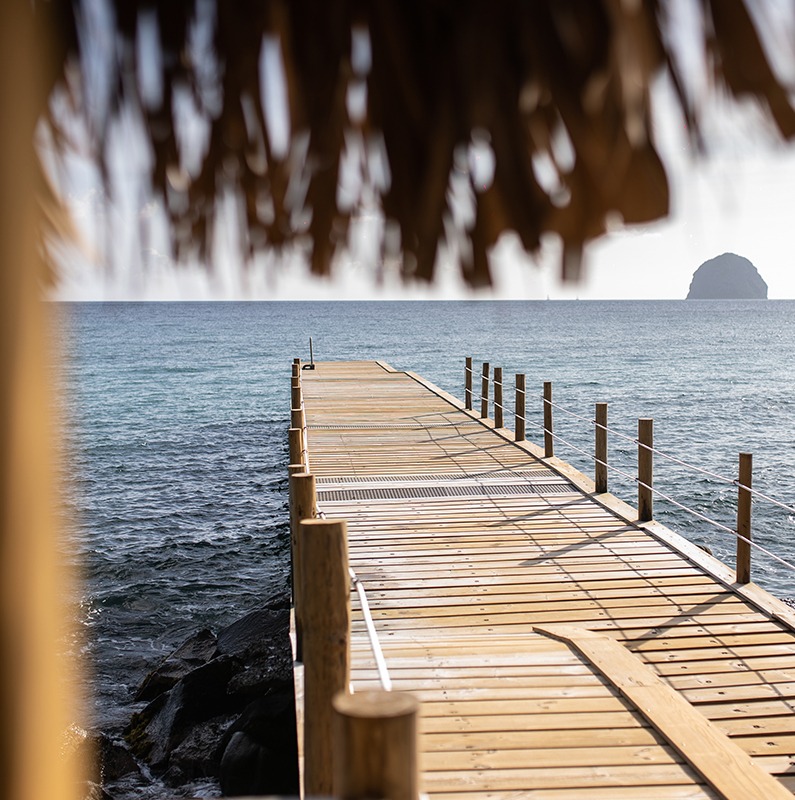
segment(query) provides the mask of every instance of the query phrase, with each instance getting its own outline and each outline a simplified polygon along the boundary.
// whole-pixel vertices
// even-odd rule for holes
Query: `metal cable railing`
[[[349,574],[353,585],[358,595],[369,640],[382,688],[386,691],[392,691],[392,683],[370,610],[364,586],[353,569],[349,567]]]
[[[503,412],[512,413],[516,421],[543,431],[546,437],[584,456],[607,471],[617,474],[684,511],[745,543],[789,569],[795,571],[795,565],[739,532],[678,501],[636,476],[630,474],[607,462],[606,457],[601,459],[594,453],[587,451],[554,432],[550,424],[537,422],[520,413],[516,405],[512,407],[504,402],[498,403],[492,403]],[[638,446],[639,450],[655,455],[667,461],[748,493],[753,496],[795,515],[795,507],[782,502],[750,486],[738,479],[732,479],[690,463],[660,450],[636,437],[629,436],[594,419],[575,412],[553,401],[545,395],[542,400],[545,408],[554,409],[572,418]],[[489,376],[488,368],[483,370],[484,389],[478,395],[482,409],[487,411],[490,400],[488,388],[489,381],[496,384]],[[468,396],[472,400],[471,377],[474,372],[471,359],[467,359],[466,376]],[[517,374],[517,397],[520,390],[524,402],[524,375],[520,389]],[[504,391],[504,384],[500,380],[500,391]]]
[[[368,637],[382,688],[386,691],[392,691],[392,681],[389,673],[372,616],[364,585],[357,576],[353,568],[349,566],[348,571],[353,589],[357,592]],[[322,510],[318,509],[316,514],[318,518],[326,519],[326,515]]]

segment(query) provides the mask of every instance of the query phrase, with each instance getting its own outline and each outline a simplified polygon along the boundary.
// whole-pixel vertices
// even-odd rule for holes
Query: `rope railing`
[[[613,427],[601,425],[594,419],[575,412],[556,402],[548,402],[552,407],[573,418],[605,431],[626,441],[642,448],[665,460],[726,484],[747,490],[753,495],[795,515],[795,506],[791,506],[767,495],[759,490],[744,485],[735,478],[730,478],[685,461],[675,456],[643,443],[637,438],[626,434]],[[499,407],[524,423],[541,430],[547,430],[542,422],[535,421],[524,415],[516,413],[515,407],[503,402]],[[615,472],[615,469],[605,462],[595,459],[593,455],[575,447],[572,443],[565,440],[553,431],[548,431],[555,440],[587,456],[596,463],[603,464]],[[488,395],[478,394],[475,399],[481,402],[488,399]]]
[[[676,507],[734,537],[737,543],[737,573],[739,582],[748,582],[750,578],[750,549],[755,549],[788,569],[795,571],[795,565],[751,539],[750,515],[751,497],[757,498],[795,515],[795,508],[751,487],[751,454],[741,454],[740,478],[732,479],[688,462],[654,447],[652,440],[652,420],[639,420],[639,436],[633,437],[607,425],[607,403],[597,404],[597,414],[603,421],[582,415],[552,400],[552,383],[545,383],[542,399],[544,416],[543,424],[527,417],[525,409],[525,375],[516,373],[516,402],[512,409],[502,401],[502,368],[494,369],[495,375],[495,394],[499,393],[500,403],[495,399],[495,420],[507,411],[514,413],[516,442],[523,440],[526,424],[543,431],[545,458],[554,455],[554,443],[558,443],[594,462],[597,474],[596,483],[599,492],[607,492],[607,473],[612,472],[637,485],[639,497],[639,522],[650,521],[652,517],[652,496],[656,495]],[[737,528],[731,528],[680,502],[654,487],[652,479],[652,460],[654,456],[738,489],[738,511]],[[594,428],[596,435],[596,451],[592,453],[573,443],[554,431],[552,416],[553,409]],[[607,457],[607,433],[638,446],[638,475],[632,475],[609,463]],[[489,397],[488,366],[484,365],[482,390],[479,396],[482,406],[482,417],[487,416]],[[467,358],[467,375],[472,375],[472,358]],[[499,376],[499,391],[496,382],[496,376]]]

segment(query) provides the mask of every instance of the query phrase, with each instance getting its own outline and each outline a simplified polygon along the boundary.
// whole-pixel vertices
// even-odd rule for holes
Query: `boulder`
[[[175,787],[197,779],[218,776],[222,751],[221,744],[224,740],[224,735],[236,718],[236,715],[221,715],[193,726],[188,734],[170,754],[168,762],[168,769],[163,777],[164,782]]]
[[[226,796],[261,795],[298,795],[299,785],[294,694],[290,686],[290,690],[274,691],[250,704],[235,723],[229,728],[224,738],[219,778],[222,792]]]
[[[263,793],[298,794],[298,775],[291,647],[289,637],[289,598],[283,594],[269,598],[270,606],[253,612],[220,631],[217,637],[207,629],[188,639],[147,676],[136,697],[149,701],[145,708],[134,715],[124,734],[133,754],[151,767],[153,773],[169,786],[176,787],[197,779],[218,777],[221,772],[235,793],[259,794]]]
[[[204,629],[188,639],[159,664],[144,680],[135,696],[134,701],[147,701],[152,700],[162,693],[169,690],[182,678],[194,669],[210,661],[217,654],[217,640],[215,634],[208,629]]]
[[[263,655],[268,655],[283,648],[285,636],[289,638],[289,623],[290,619],[289,608],[276,609],[265,608],[251,612],[219,632],[217,639],[217,648],[219,653],[238,657],[245,662],[250,662]]]
[[[747,259],[732,253],[725,253],[701,264],[695,272],[686,299],[767,299],[768,287],[754,265]]]
[[[242,663],[235,657],[222,655],[186,675],[168,692],[159,696],[140,712],[134,715],[125,733],[128,742],[134,754],[148,762],[155,770],[164,771],[167,767],[170,754],[190,733],[195,726],[217,716],[233,714],[241,709],[235,707],[227,692],[227,687],[232,677],[243,669]]]
[[[289,609],[265,609],[252,612],[219,633],[218,638],[218,652],[239,658],[247,667],[233,677],[228,688],[230,695],[241,697],[243,702],[248,702],[282,685],[292,686],[293,678],[292,652],[289,637]]]

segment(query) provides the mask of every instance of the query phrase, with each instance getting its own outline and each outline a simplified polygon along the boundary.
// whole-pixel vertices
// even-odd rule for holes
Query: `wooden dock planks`
[[[556,460],[540,460],[532,446],[514,444],[421,380],[374,362],[322,363],[302,376],[311,469],[317,478],[318,505],[327,516],[348,520],[350,562],[363,584],[395,688],[413,692],[420,698],[423,787],[433,798],[772,797],[768,787],[752,795],[738,783],[735,795],[699,769],[622,693],[623,688],[573,647],[537,632],[535,627],[569,625],[607,637],[630,661],[651,672],[718,733],[710,749],[717,764],[738,750],[747,755],[752,786],[762,786],[768,773],[780,779],[775,785],[794,789],[790,753],[795,752],[795,636],[786,621],[752,603],[704,559],[686,557],[664,537],[651,533],[568,479]],[[352,683],[355,691],[378,686],[378,678],[358,603],[353,597]]]

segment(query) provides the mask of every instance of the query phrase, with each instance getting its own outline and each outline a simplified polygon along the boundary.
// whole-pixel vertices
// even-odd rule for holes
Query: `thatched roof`
[[[238,198],[244,233],[242,257],[310,236],[312,272],[328,274],[334,253],[345,244],[350,218],[373,202],[399,227],[404,274],[431,280],[440,240],[458,238],[463,276],[474,286],[489,283],[488,250],[505,230],[516,230],[527,252],[537,251],[543,233],[556,233],[563,243],[563,277],[577,277],[583,245],[603,233],[610,219],[642,224],[664,217],[669,211],[669,184],[650,130],[650,85],[658,74],[669,74],[694,145],[700,138],[699,114],[666,2],[652,0],[410,0],[371,2],[315,0],[109,0],[116,44],[111,49],[110,101],[105,110],[63,69],[82,57],[84,79],[95,47],[85,9],[76,14],[69,0],[54,1],[60,45],[54,87],[68,87],[76,109],[87,118],[97,161],[107,172],[107,130],[124,109],[138,113],[152,155],[149,191],[167,211],[177,254],[207,256],[219,196],[230,190]],[[778,79],[744,0],[694,1],[698,30],[690,32],[717,87],[757,98],[784,137],[795,135],[795,115],[786,90]],[[279,92],[279,82],[263,80],[262,57],[265,40],[269,53],[281,56],[289,115],[290,146],[285,153],[272,145],[262,99]],[[207,127],[206,144],[195,154],[181,143],[179,102],[189,99]],[[338,190],[346,151],[360,179],[352,198]],[[451,211],[451,185],[471,196],[470,215]],[[469,168],[473,151],[487,154],[493,151],[493,166],[479,176]],[[145,31],[154,32],[160,53],[143,65]],[[160,74],[159,89],[150,86],[153,64]],[[355,100],[366,91],[366,109],[358,112]],[[59,121],[51,118],[57,140]]]

